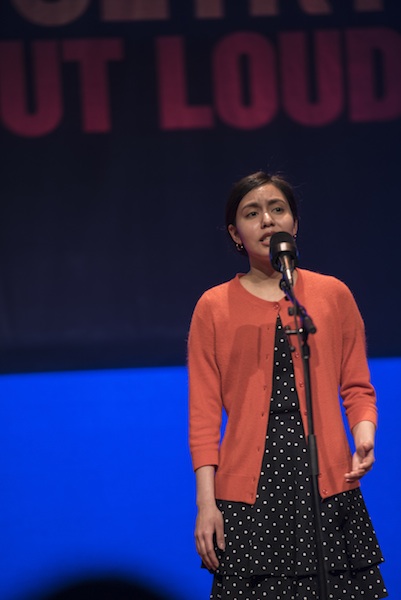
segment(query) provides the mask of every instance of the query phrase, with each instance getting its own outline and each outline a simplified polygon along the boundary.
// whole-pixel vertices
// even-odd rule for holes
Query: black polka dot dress
[[[224,518],[226,549],[223,553],[216,547],[220,565],[214,576],[210,600],[318,600],[319,596],[316,568],[316,546],[307,449],[294,381],[293,367],[287,338],[278,317],[276,332],[272,398],[265,450],[255,504],[250,505],[237,502],[217,501]],[[327,575],[329,600],[370,600],[383,598],[387,595],[378,566],[383,559],[360,489],[339,494],[323,502],[321,511],[323,546]]]

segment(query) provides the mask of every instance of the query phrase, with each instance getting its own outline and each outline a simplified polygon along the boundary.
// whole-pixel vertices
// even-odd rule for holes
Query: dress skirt
[[[287,337],[278,318],[276,333],[272,400],[265,450],[255,504],[217,500],[217,504],[223,515],[226,547],[224,552],[215,547],[220,565],[214,576],[210,600],[310,600],[319,598],[315,533],[310,476],[307,448],[294,381],[292,362]],[[361,493],[358,489],[338,494],[322,502],[321,517],[323,547],[329,600],[370,600],[384,598],[387,594],[378,566],[384,560]]]

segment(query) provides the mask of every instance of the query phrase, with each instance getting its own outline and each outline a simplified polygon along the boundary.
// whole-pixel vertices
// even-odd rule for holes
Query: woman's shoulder
[[[328,306],[342,313],[355,314],[359,311],[356,300],[352,291],[343,281],[334,276],[306,270],[301,270],[301,287],[302,298],[317,307]]]
[[[237,279],[237,275],[231,279],[211,287],[204,291],[200,297],[197,303],[217,302],[226,299],[232,288],[235,288],[235,284]]]
[[[204,291],[198,300],[195,306],[194,313],[209,313],[218,314],[220,313],[227,314],[228,306],[237,295],[236,291],[239,285],[238,275],[229,280],[214,286]]]
[[[304,285],[322,290],[333,291],[337,291],[340,293],[351,293],[349,288],[343,281],[332,275],[324,274],[317,272],[305,269],[298,269],[299,274],[301,275],[301,279]]]

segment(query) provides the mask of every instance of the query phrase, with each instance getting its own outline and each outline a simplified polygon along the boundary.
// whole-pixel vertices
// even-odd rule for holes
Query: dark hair
[[[271,175],[263,171],[258,171],[244,177],[234,184],[226,204],[226,227],[228,232],[229,224],[236,225],[236,217],[238,206],[244,196],[252,190],[258,188],[267,184],[271,184],[278,188],[283,194],[288,202],[294,221],[299,221],[297,201],[294,190],[290,183],[280,175],[276,174]],[[248,254],[244,248],[239,253],[246,255]],[[230,235],[231,242],[233,240]]]

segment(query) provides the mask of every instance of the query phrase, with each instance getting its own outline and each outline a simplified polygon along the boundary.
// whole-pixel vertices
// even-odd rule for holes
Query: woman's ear
[[[239,235],[237,228],[232,224],[231,223],[228,227],[228,231],[230,235],[235,243],[242,244],[242,241]]]

